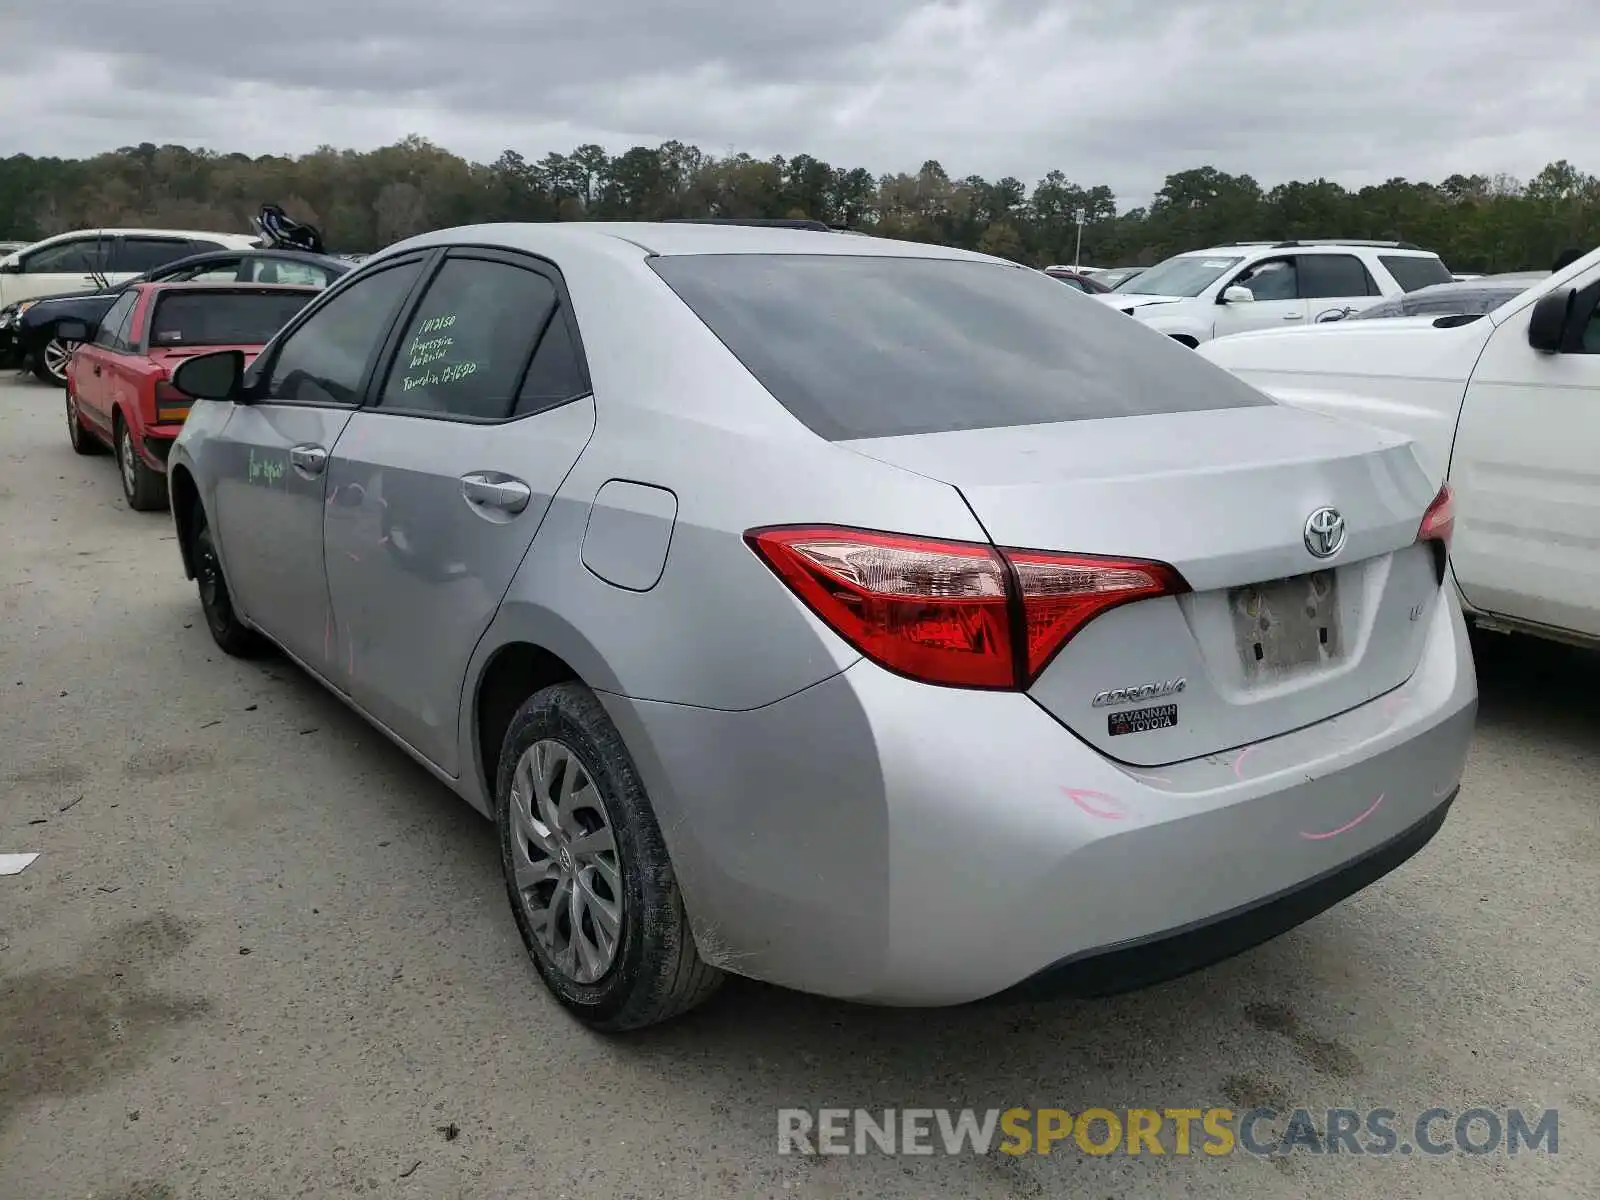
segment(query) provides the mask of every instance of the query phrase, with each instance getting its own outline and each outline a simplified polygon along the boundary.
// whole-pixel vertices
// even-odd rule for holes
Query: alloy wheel
[[[66,381],[67,365],[78,343],[52,338],[44,347],[42,353],[45,366],[50,375],[63,385]]]
[[[133,496],[137,486],[137,461],[131,431],[124,425],[119,443],[119,457],[124,484],[128,495]]]
[[[621,868],[612,821],[593,777],[574,751],[558,740],[546,739],[533,743],[517,762],[510,791],[515,890],[534,935],[553,967],[577,984],[593,984],[607,973],[615,962],[621,941],[625,908]]]

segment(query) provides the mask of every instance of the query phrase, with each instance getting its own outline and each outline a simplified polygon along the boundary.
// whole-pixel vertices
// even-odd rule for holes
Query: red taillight
[[[1135,600],[1185,591],[1188,587],[1170,566],[1144,561],[997,548],[987,545],[833,527],[787,527],[749,531],[745,540],[813,612],[863,654],[891,670],[929,683],[1006,690],[1028,686],[1066,642],[1091,619],[1111,608]]]
[[[1115,607],[1138,600],[1187,592],[1187,584],[1173,567],[1150,561],[1006,549],[1002,552],[1015,570],[1022,595],[1026,624],[1025,685],[1032,682],[1067,641],[1092,619]]]
[[[1448,544],[1453,533],[1454,515],[1453,491],[1447,482],[1441,488],[1425,513],[1418,531],[1417,540],[1421,542],[1428,541],[1438,541]]]
[[[158,381],[155,386],[154,395],[156,412],[155,419],[157,424],[178,423],[185,421],[192,404],[192,399],[165,381]]]

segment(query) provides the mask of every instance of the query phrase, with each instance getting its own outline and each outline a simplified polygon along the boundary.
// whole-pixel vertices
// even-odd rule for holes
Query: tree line
[[[262,202],[278,202],[295,218],[319,226],[331,250],[365,253],[427,229],[502,220],[657,219],[706,216],[810,218],[883,236],[961,246],[1037,266],[1074,262],[1082,213],[1082,262],[1099,266],[1149,264],[1172,253],[1235,240],[1339,237],[1407,240],[1438,252],[1455,272],[1492,272],[1548,268],[1559,253],[1600,245],[1600,181],[1562,159],[1528,179],[1457,174],[1435,184],[1398,178],[1353,190],[1325,179],[1263,187],[1253,178],[1203,166],[1169,175],[1151,203],[1122,212],[1110,187],[1077,183],[1053,170],[1030,187],[1018,178],[951,177],[937,160],[926,161],[917,172],[875,175],[865,168],[837,166],[806,154],[759,159],[742,153],[718,157],[677,141],[612,154],[592,143],[532,161],[509,149],[488,165],[469,161],[413,135],[395,144],[366,152],[325,147],[304,156],[253,156],[146,143],[80,160],[16,155],[0,160],[0,238],[32,239],[75,228],[125,225],[243,232]]]

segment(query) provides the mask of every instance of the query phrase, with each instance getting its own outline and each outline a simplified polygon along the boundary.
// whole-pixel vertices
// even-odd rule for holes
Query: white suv
[[[1338,320],[1383,299],[1434,284],[1452,282],[1452,275],[1437,255],[1405,242],[1350,240],[1239,242],[1177,255],[1126,281],[1125,288],[1094,297],[1191,346],[1234,332]]]

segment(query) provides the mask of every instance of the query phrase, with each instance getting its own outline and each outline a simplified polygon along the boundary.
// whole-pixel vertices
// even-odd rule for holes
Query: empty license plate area
[[[1229,602],[1241,663],[1247,680],[1262,681],[1338,660],[1343,652],[1336,572],[1327,570],[1229,590]]]

